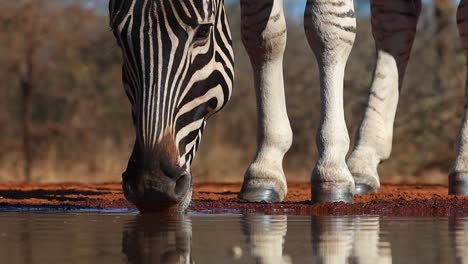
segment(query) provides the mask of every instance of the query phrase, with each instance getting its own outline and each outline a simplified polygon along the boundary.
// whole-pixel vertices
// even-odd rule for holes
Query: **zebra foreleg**
[[[400,91],[416,31],[417,23],[421,8],[421,0],[415,0],[409,1],[405,0],[371,0],[372,28],[377,51],[376,64],[370,89],[368,101],[364,116],[356,135],[356,144],[347,162],[349,168],[355,180],[356,194],[363,194],[377,192],[380,186],[379,176],[377,170],[379,164],[390,156],[392,147],[393,127]]]
[[[468,195],[468,82],[465,83],[465,106],[464,115],[462,123],[462,126],[459,137],[458,154],[454,165],[452,171],[449,175],[449,194]],[[462,0],[459,5],[457,13],[457,22],[460,36],[465,53],[466,60],[468,57],[468,0]],[[466,78],[468,79],[468,69]]]
[[[304,17],[304,25],[307,38],[317,60],[320,72],[320,87],[321,107],[320,124],[316,138],[319,158],[311,176],[312,190],[312,202],[330,202],[337,201],[352,202],[354,190],[354,181],[345,161],[345,158],[349,148],[349,137],[344,117],[343,96],[343,86],[345,66],[354,42],[356,31],[356,22],[352,0],[331,1],[327,0],[308,0]]]
[[[242,188],[239,197],[251,201],[257,201],[278,202],[283,200],[287,193],[287,185],[282,166],[283,156],[289,149],[292,143],[292,133],[286,109],[284,90],[282,61],[286,43],[286,25],[283,10],[283,0],[241,0],[242,40],[250,58],[254,74],[255,87],[257,102],[257,150],[253,161],[245,174]]]

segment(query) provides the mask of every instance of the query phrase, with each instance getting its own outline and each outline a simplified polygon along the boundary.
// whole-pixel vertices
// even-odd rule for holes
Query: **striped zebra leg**
[[[305,31],[310,45],[316,57],[320,71],[320,83],[321,111],[320,124],[316,139],[319,155],[319,159],[311,175],[312,191],[312,202],[318,202],[339,201],[352,202],[354,190],[354,182],[346,164],[345,159],[349,146],[349,137],[344,118],[343,97],[343,86],[345,66],[354,42],[356,29],[356,20],[354,14],[353,0],[332,1],[328,0],[308,0],[306,7],[304,18]]]
[[[256,154],[244,177],[244,182],[239,197],[251,201],[258,201],[277,202],[283,200],[287,192],[287,185],[282,166],[283,157],[290,147],[292,142],[292,133],[287,114],[285,101],[282,64],[284,51],[286,43],[286,25],[283,10],[283,0],[241,0],[242,34],[242,40],[250,58],[254,74],[255,87],[257,102],[257,147]]]
[[[463,120],[459,138],[458,154],[454,165],[452,171],[449,175],[449,194],[453,194],[468,195],[468,81],[466,81],[465,88],[465,107]],[[466,59],[468,59],[468,0],[462,0],[459,5],[457,13],[457,22],[460,36],[465,53]],[[467,80],[468,78],[468,69],[467,71]]]
[[[380,185],[377,167],[381,161],[387,159],[391,152],[394,120],[398,101],[399,93],[415,35],[421,4],[421,0],[371,0],[372,28],[377,50],[377,59],[367,105],[362,122],[356,134],[356,144],[347,162],[349,168],[355,180],[357,194],[373,193],[379,190]]]

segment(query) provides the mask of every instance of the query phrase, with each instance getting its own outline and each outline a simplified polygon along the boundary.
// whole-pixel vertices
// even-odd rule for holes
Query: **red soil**
[[[383,185],[380,193],[360,196],[356,195],[354,204],[336,203],[329,203],[310,205],[310,188],[308,183],[289,183],[289,193],[285,202],[276,204],[256,203],[250,203],[237,199],[237,193],[240,188],[240,184],[227,184],[205,183],[195,185],[192,204],[190,210],[195,212],[212,213],[256,213],[306,215],[362,215],[411,216],[455,216],[468,215],[468,197],[447,195],[447,187],[440,185]],[[100,184],[12,184],[0,184],[0,210],[28,210],[32,209],[51,210],[104,209],[134,209],[133,205],[126,201],[122,194],[120,184],[116,183]]]

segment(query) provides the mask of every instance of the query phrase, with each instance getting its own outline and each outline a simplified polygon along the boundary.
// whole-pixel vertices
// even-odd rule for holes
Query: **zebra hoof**
[[[468,174],[468,172],[452,172],[449,176],[449,186],[448,191],[449,195],[459,195],[468,196],[468,178],[467,175],[462,175],[465,177],[461,177],[461,174]],[[463,180],[463,179],[467,179],[467,180]]]
[[[355,181],[355,194],[362,195],[370,194],[379,192],[380,184],[375,177],[371,176],[369,176],[357,173],[352,173],[353,177]]]
[[[254,188],[250,188],[245,190],[243,188],[239,194],[239,198],[251,202],[263,202],[272,203],[281,202],[281,199],[279,194],[273,189]]]
[[[362,195],[376,193],[377,191],[370,186],[370,185],[362,183],[356,183],[355,186],[355,193],[358,195]]]
[[[314,187],[315,184],[313,184],[311,193],[312,197],[312,204],[318,203],[329,202],[338,202],[353,203],[353,191],[351,187],[347,186],[338,186],[326,188],[321,188],[320,186]]]

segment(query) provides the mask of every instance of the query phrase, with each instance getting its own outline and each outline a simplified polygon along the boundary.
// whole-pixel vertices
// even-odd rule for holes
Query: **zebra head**
[[[123,84],[132,107],[132,115],[136,136],[134,147],[126,170],[123,174],[123,188],[126,198],[142,210],[157,210],[171,208],[180,211],[185,210],[191,199],[192,188],[191,165],[208,118],[222,108],[230,98],[233,80],[233,55],[230,31],[222,0],[110,0],[109,5],[111,27],[121,49],[123,57]]]

